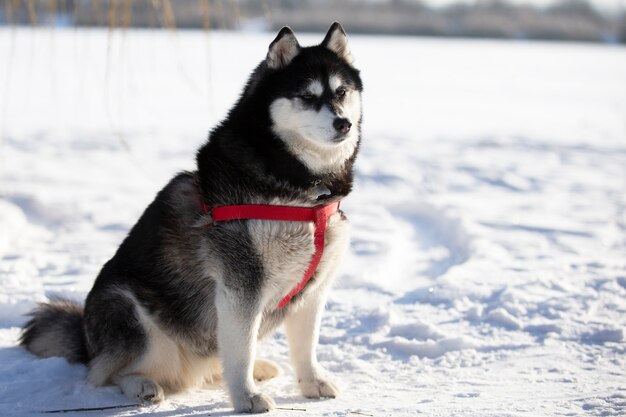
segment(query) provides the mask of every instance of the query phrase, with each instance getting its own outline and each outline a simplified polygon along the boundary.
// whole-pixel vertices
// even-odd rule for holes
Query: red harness
[[[297,294],[303,289],[316,271],[323,253],[325,241],[325,234],[328,218],[337,212],[339,207],[339,202],[316,206],[312,208],[268,205],[238,205],[210,208],[202,201],[202,211],[211,215],[214,223],[233,220],[254,219],[263,220],[313,222],[315,227],[314,240],[315,249],[308,267],[301,281],[280,302],[277,308],[283,308]]]

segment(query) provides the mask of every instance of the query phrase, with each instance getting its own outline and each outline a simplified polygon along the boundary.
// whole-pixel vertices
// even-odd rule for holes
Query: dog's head
[[[291,29],[285,26],[271,44],[263,65],[266,79],[263,88],[269,89],[269,114],[272,132],[285,143],[288,149],[314,173],[329,172],[340,168],[355,154],[360,138],[362,83],[358,71],[352,65],[353,60],[345,31],[339,23],[334,22],[320,45],[309,47],[301,47]]]

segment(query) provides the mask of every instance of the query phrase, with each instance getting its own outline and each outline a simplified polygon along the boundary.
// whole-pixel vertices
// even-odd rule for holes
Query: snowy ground
[[[334,374],[343,395],[332,401],[308,401],[299,397],[288,361],[285,336],[281,331],[260,348],[260,354],[281,363],[285,375],[262,385],[282,407],[307,409],[303,411],[276,411],[275,415],[372,416],[491,416],[626,415],[626,49],[608,46],[362,37],[354,36],[351,43],[366,85],[364,139],[355,191],[343,205],[353,224],[351,253],[327,307],[319,350],[320,361]],[[15,346],[24,313],[50,295],[62,294],[82,301],[99,270],[159,188],[177,171],[192,168],[195,150],[236,97],[249,71],[263,56],[271,35],[178,32],[28,31],[0,30],[0,307],[0,416],[20,416],[52,409],[102,406],[128,403],[115,387],[96,389],[84,383],[85,368],[57,358],[39,359]],[[229,415],[230,405],[221,388],[178,394],[159,406],[86,413],[81,415]],[[320,41],[322,35],[301,37],[304,44]]]

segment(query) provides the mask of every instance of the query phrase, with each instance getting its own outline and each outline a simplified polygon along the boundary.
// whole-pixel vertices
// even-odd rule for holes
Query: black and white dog
[[[348,223],[336,204],[352,190],[353,166],[360,142],[362,81],[353,65],[346,35],[340,24],[334,22],[320,46],[301,47],[291,29],[284,27],[270,46],[266,58],[256,67],[236,104],[197,154],[197,172],[179,174],[156,196],[114,255],[103,267],[83,306],[64,300],[54,300],[35,309],[22,335],[21,344],[39,356],[62,356],[71,361],[88,363],[88,380],[96,386],[116,383],[128,397],[146,402],[161,402],[165,392],[174,392],[223,377],[236,411],[263,412],[275,407],[272,399],[258,390],[254,381],[275,377],[279,371],[275,363],[255,358],[257,339],[266,336],[284,321],[292,361],[302,394],[309,398],[335,397],[338,392],[316,361],[315,352],[326,294],[348,245]],[[217,209],[236,210],[244,205],[269,213],[232,216],[216,223]],[[277,207],[284,212],[311,213],[311,219],[284,218],[275,213]],[[319,208],[326,210],[320,221]]]

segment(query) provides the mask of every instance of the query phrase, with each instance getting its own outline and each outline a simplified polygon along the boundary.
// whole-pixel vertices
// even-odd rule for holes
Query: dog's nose
[[[345,134],[350,130],[351,126],[351,124],[349,120],[345,118],[335,118],[333,124],[334,128],[340,133]]]

